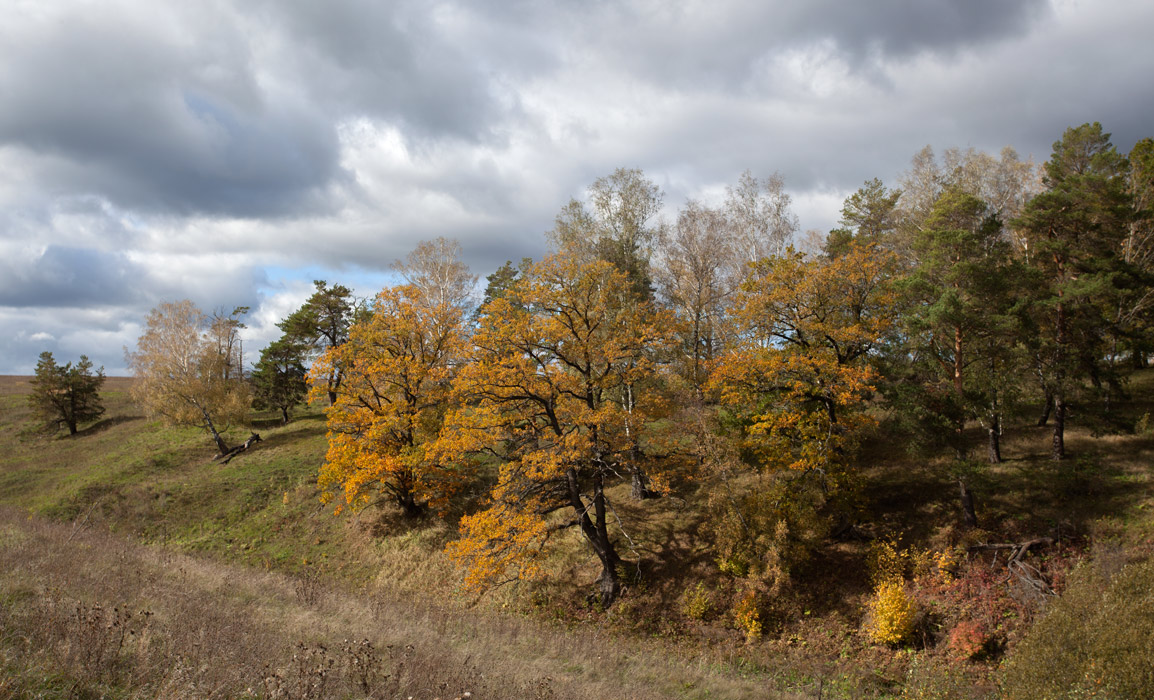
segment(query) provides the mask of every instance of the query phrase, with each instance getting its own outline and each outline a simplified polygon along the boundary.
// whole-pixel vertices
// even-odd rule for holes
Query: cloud
[[[715,199],[744,171],[783,175],[803,229],[833,227],[843,198],[872,176],[892,186],[919,148],[959,146],[994,151],[1007,144],[1042,161],[1066,126],[1100,120],[1122,150],[1149,133],[1154,59],[1147,37],[1154,6],[1134,0],[1106,4],[1053,0],[881,0],[872,3],[607,0],[588,2],[365,0],[216,0],[200,3],[113,1],[97,4],[17,0],[0,25],[0,334],[0,369],[31,366],[41,343],[120,368],[119,346],[134,342],[140,320],[154,304],[188,297],[207,310],[252,305],[245,345],[254,353],[277,333],[275,322],[307,297],[313,278],[363,281],[366,296],[388,281],[387,267],[422,240],[444,235],[459,239],[473,271],[483,276],[507,259],[541,255],[554,216],[565,202],[617,167],[640,167],[665,190],[668,219],[687,198]]]

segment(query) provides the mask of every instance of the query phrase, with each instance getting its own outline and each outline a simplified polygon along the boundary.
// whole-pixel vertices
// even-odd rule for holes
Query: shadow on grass
[[[322,424],[309,427],[290,430],[274,430],[269,434],[262,433],[261,446],[266,447],[286,446],[318,437],[326,435],[326,429]],[[254,423],[252,427],[253,432],[265,429]],[[278,428],[282,427],[279,423],[272,428]],[[292,426],[291,422],[288,427]]]
[[[103,419],[85,428],[79,430],[76,435],[66,436],[70,438],[77,438],[105,431],[116,426],[144,419],[142,415],[123,415]]]

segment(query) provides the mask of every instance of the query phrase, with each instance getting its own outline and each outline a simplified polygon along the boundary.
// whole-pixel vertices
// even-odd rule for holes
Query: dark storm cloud
[[[474,141],[492,137],[492,126],[506,114],[492,92],[483,57],[465,53],[463,43],[454,40],[454,32],[472,27],[453,27],[452,7],[424,2],[381,3],[374,0],[342,0],[320,3],[309,0],[276,1],[265,4],[260,17],[270,21],[291,48],[282,57],[293,65],[291,73],[307,81],[312,95],[346,114],[363,114],[400,122],[410,137],[451,137]]]
[[[824,42],[854,70],[877,75],[877,63],[927,53],[945,55],[1023,34],[1051,12],[1048,0],[879,0],[875,2],[845,2],[841,0],[798,0],[769,3],[719,2],[694,4],[649,2],[627,3],[605,0],[591,12],[585,5],[570,6],[565,18],[584,41],[613,56],[620,65],[655,80],[689,90],[720,87],[739,92],[765,68],[763,61],[784,50],[803,49]]]
[[[342,168],[336,126],[341,119],[361,115],[401,123],[410,137],[481,139],[503,111],[468,58],[447,42],[424,4],[340,3],[274,3],[249,14],[220,5],[137,8],[93,6],[69,8],[48,19],[16,16],[0,36],[0,143],[26,152],[47,189],[103,195],[117,204],[146,212],[262,217],[324,212],[332,206],[328,187],[352,183]]]
[[[85,307],[130,304],[140,299],[139,286],[145,276],[143,270],[126,259],[124,255],[88,249],[49,246],[42,254],[29,261],[12,256],[0,265],[0,306],[19,307]]]
[[[837,0],[793,3],[783,14],[787,30],[780,38],[798,36],[821,39],[830,38],[856,58],[875,51],[887,57],[901,57],[922,52],[947,53],[1025,33],[1038,19],[1049,15],[1049,0],[876,0],[872,2],[848,3]]]
[[[243,29],[201,13],[128,12],[123,8],[96,6],[75,7],[47,20],[11,21],[0,33],[0,142],[26,151],[49,190],[104,195],[123,207],[185,214],[203,212],[248,216],[267,215],[296,209],[337,173],[338,150],[331,124],[298,102],[270,99],[257,84]]]

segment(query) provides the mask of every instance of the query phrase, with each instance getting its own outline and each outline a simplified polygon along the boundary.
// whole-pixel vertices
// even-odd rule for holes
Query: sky
[[[616,168],[639,168],[662,189],[668,221],[689,198],[717,204],[746,169],[758,177],[781,174],[802,230],[834,228],[843,199],[872,177],[894,185],[919,149],[973,148],[994,153],[1007,146],[1043,162],[1065,128],[1098,120],[1122,152],[1154,132],[1154,4],[1146,0],[717,0],[525,1],[351,0],[7,0],[0,30],[0,374],[30,374],[45,349],[63,364],[85,354],[110,375],[127,374],[124,350],[133,348],[149,310],[162,302],[189,298],[205,310],[250,306],[244,344],[250,364],[279,332],[275,325],[308,298],[314,278],[344,284],[364,298],[397,281],[389,267],[422,240],[443,236],[460,240],[465,260],[482,279],[503,262],[546,252],[545,234],[563,205]]]

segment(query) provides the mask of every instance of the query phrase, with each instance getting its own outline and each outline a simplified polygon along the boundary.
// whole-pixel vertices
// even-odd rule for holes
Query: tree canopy
[[[251,402],[249,386],[244,378],[238,333],[242,326],[237,317],[247,310],[242,307],[227,315],[208,316],[190,301],[163,303],[151,310],[135,350],[127,353],[127,361],[137,380],[132,391],[134,398],[150,415],[159,416],[170,424],[200,427],[211,435],[221,456],[230,450],[222,435],[231,423],[247,421]]]
[[[61,426],[66,427],[71,435],[76,435],[80,424],[95,421],[105,413],[99,393],[105,379],[102,367],[92,373],[92,364],[84,354],[75,366],[70,362],[62,366],[57,364],[51,352],[46,351],[40,355],[32,383],[32,390],[28,397],[28,403],[35,419],[42,423],[47,429],[58,430]]]
[[[643,456],[636,447],[647,418],[657,408],[651,394],[634,406],[627,405],[626,389],[657,372],[654,353],[669,343],[668,324],[661,312],[633,298],[626,274],[607,261],[587,261],[574,254],[558,253],[530,267],[506,294],[488,303],[473,339],[473,352],[455,384],[460,407],[449,416],[444,449],[456,455],[487,453],[500,459],[500,476],[486,509],[461,519],[462,540],[450,545],[450,553],[468,567],[467,583],[481,589],[509,577],[532,577],[541,548],[558,528],[577,526],[601,563],[600,594],[602,605],[610,605],[621,592],[619,544],[613,530],[608,486],[629,472],[629,464]],[[561,510],[570,512],[566,520],[549,517]]]

